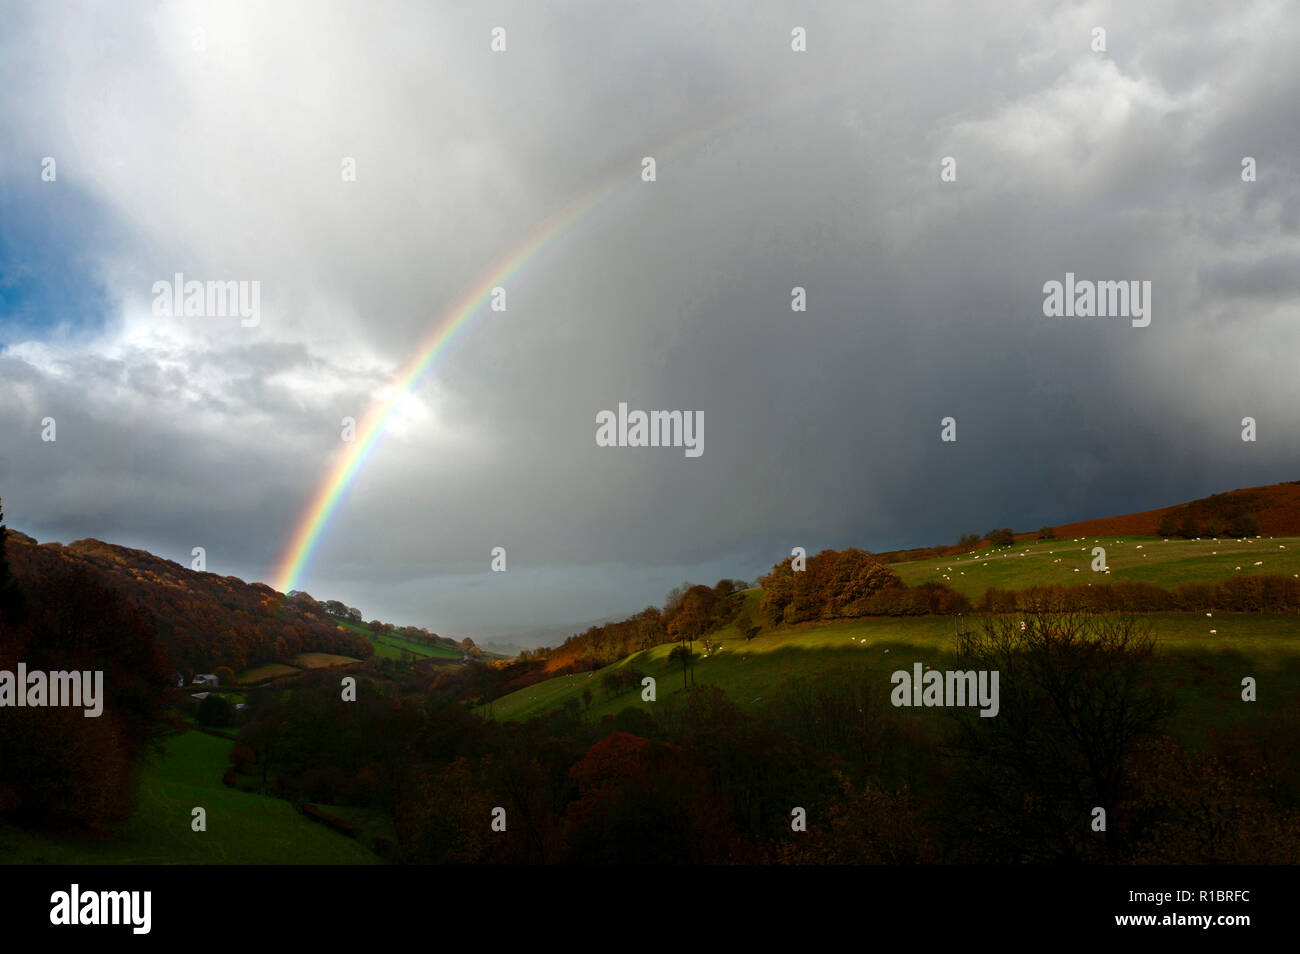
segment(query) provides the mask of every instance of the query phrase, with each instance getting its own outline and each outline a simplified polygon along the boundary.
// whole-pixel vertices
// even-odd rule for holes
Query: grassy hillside
[[[329,668],[351,664],[360,661],[352,657],[334,654],[320,653],[299,653],[292,658],[291,663],[303,669]]]
[[[461,660],[463,652],[441,643],[432,645],[414,641],[395,634],[376,633],[368,627],[344,621],[337,621],[339,625],[370,640],[374,647],[376,657],[388,659],[401,659],[403,652],[409,652],[419,659],[429,658],[438,659]]]
[[[1300,480],[1213,494],[1187,502],[1145,511],[1054,525],[1055,536],[1062,539],[1084,538],[1088,539],[1169,535],[1159,528],[1163,518],[1171,518],[1176,530],[1187,517],[1200,529],[1199,533],[1206,537],[1215,536],[1213,528],[1216,523],[1224,528],[1220,533],[1228,533],[1234,517],[1247,517],[1256,524],[1250,535],[1279,536],[1300,536]],[[877,555],[886,563],[928,558],[931,552],[946,556],[962,552],[951,543],[935,546],[882,552]],[[1014,533],[1019,546],[1036,541],[1037,531]]]
[[[237,680],[240,684],[251,686],[276,677],[295,674],[301,671],[299,667],[285,663],[268,663],[243,671],[237,675]]]
[[[1300,688],[1300,615],[1218,614],[1208,619],[1202,614],[1154,614],[1148,617],[1157,635],[1163,676],[1176,692],[1181,708],[1174,728],[1188,743],[1196,744],[1210,727],[1270,714],[1292,704]],[[887,693],[890,673],[918,662],[938,668],[952,668],[955,621],[945,617],[878,617],[823,623],[812,623],[766,631],[747,643],[730,625],[716,634],[717,649],[706,657],[698,641],[695,684],[720,686],[741,708],[761,708],[775,701],[794,679],[812,679],[853,667]],[[594,696],[587,714],[593,720],[630,706],[649,707],[637,691],[609,699],[600,683],[604,674],[630,665],[657,679],[658,700],[683,687],[682,666],[668,661],[672,643],[643,651],[599,671],[555,677],[498,699],[482,710],[498,720],[522,720],[576,700],[580,706],[584,689]],[[967,584],[973,596],[986,585],[1021,586],[1054,580],[1067,556],[1082,566],[1087,555],[1058,541],[1022,558],[1024,547],[995,553]],[[1203,557],[1199,544],[1170,542],[1162,560],[1139,555],[1153,545],[1148,540],[1139,551],[1131,541],[1120,562],[1133,577],[1163,583],[1183,581],[1209,558],[1205,579],[1222,578],[1218,557]],[[1292,552],[1300,549],[1300,541],[1292,540],[1283,551],[1276,540],[1251,544],[1215,544],[1235,547],[1230,573],[1246,552],[1283,554],[1279,557],[1254,555],[1265,564],[1251,570],[1281,572],[1279,565],[1300,567]],[[923,564],[893,566],[911,583],[934,577],[933,561]],[[1247,674],[1258,679],[1260,700],[1252,706],[1240,702],[1240,679]],[[761,590],[746,591],[746,602],[757,619]],[[908,710],[915,719],[942,719],[940,710]]]
[[[231,742],[197,732],[187,732],[167,739],[165,757],[140,766],[136,808],[114,837],[96,840],[35,832],[0,822],[0,859],[9,864],[45,863],[56,864],[375,864],[379,859],[362,845],[300,815],[287,801],[229,789],[221,783]],[[207,811],[207,831],[191,831],[191,810],[198,805]]]
[[[299,652],[326,652],[361,657],[370,655],[370,646],[354,634],[343,631],[315,604],[289,600],[268,586],[191,569],[144,551],[87,539],[65,546],[55,543],[39,544],[32,538],[10,530],[5,547],[14,576],[25,586],[60,569],[87,571],[146,608],[154,620],[159,642],[169,657],[170,665],[183,672],[210,672],[223,664],[239,670],[260,663],[279,662]]]
[[[1244,488],[1200,498],[1185,503],[1137,513],[1081,521],[1056,526],[1057,537],[1091,537],[1155,534],[1160,519],[1171,512],[1190,514],[1203,523],[1206,519],[1238,511],[1250,515],[1257,521],[1259,533],[1266,535],[1300,535],[1300,482],[1293,481],[1257,487]]]
[[[909,586],[929,581],[939,581],[975,600],[989,587],[1016,589],[1045,584],[1073,585],[1101,581],[1135,581],[1169,587],[1188,582],[1209,582],[1235,575],[1300,575],[1300,537],[1261,537],[1243,542],[1235,539],[1167,540],[1157,537],[1096,537],[1021,542],[1009,547],[985,548],[972,554],[890,565]],[[1095,546],[1104,547],[1109,575],[1092,571],[1092,551]]]

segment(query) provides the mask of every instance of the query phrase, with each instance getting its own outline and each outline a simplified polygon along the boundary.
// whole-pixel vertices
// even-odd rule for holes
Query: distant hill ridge
[[[1277,484],[1234,490],[1167,507],[1125,515],[1070,523],[1056,527],[1057,536],[1143,535],[1160,533],[1160,523],[1165,516],[1186,513],[1202,523],[1215,518],[1227,523],[1234,511],[1245,513],[1257,522],[1257,534],[1283,536],[1300,535],[1300,482],[1286,482]],[[1030,537],[1036,534],[1022,534],[1017,536]]]
[[[300,592],[288,598],[263,583],[247,583],[236,577],[196,571],[148,552],[86,538],[67,545],[39,542],[10,527],[8,553],[15,577],[33,577],[61,560],[90,567],[146,607],[154,617],[160,639],[173,665],[185,675],[226,665],[238,672],[252,666],[283,660],[301,652],[320,652],[366,658],[374,653],[373,643],[326,612],[325,605]],[[1204,528],[1205,535],[1227,532],[1233,521],[1245,520],[1261,535],[1300,536],[1300,482],[1289,482],[1231,491],[1148,511],[1055,525],[1056,538],[1167,535]],[[586,636],[634,624],[649,630],[668,625],[657,609],[650,608],[627,621],[592,628]],[[874,554],[878,560],[893,562],[958,551],[955,545]],[[562,646],[545,668],[554,668],[561,656],[572,665]],[[1016,539],[1033,539],[1038,531],[1015,533]],[[567,647],[572,653],[585,641],[571,638]],[[647,633],[642,644],[651,646],[657,640]],[[709,588],[698,587],[692,601]]]
[[[1155,535],[1176,536],[1180,527],[1194,528],[1194,535],[1215,536],[1229,533],[1234,520],[1245,518],[1251,528],[1248,535],[1300,536],[1300,482],[1286,482],[1214,494],[1183,503],[1140,512],[1055,525],[1053,529],[1057,538]],[[953,545],[942,545],[935,547],[883,552],[875,555],[887,563],[959,552],[966,549]],[[1038,530],[1015,532],[1016,540],[1035,539],[1038,535]]]
[[[227,665],[237,672],[255,665],[286,659],[300,652],[320,652],[366,658],[373,654],[372,643],[359,634],[339,628],[337,621],[324,612],[321,604],[299,598],[289,600],[265,584],[245,582],[235,577],[195,571],[144,551],[84,538],[66,546],[56,543],[39,544],[34,538],[9,528],[7,550],[11,571],[20,581],[36,578],[63,563],[85,566],[105,577],[108,583],[135,600],[152,614],[160,642],[173,666],[185,676]]]

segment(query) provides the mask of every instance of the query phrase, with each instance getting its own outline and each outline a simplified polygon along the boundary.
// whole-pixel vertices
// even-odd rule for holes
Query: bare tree
[[[968,804],[982,815],[986,847],[1006,861],[1081,860],[1119,852],[1124,830],[1139,822],[1124,801],[1132,795],[1136,756],[1142,745],[1160,735],[1175,706],[1152,677],[1156,642],[1150,625],[1134,617],[1041,611],[984,618],[978,632],[964,631],[957,636],[957,657],[964,668],[999,672],[999,712],[987,719],[972,710],[954,710],[958,729],[953,751],[965,761]],[[1092,831],[1092,811],[1100,806],[1108,813],[1105,833]]]
[[[691,671],[691,678],[693,683],[693,668],[694,654],[688,646],[684,643],[677,643],[670,652],[668,657],[670,662],[679,661],[683,669],[683,689],[687,688],[687,676],[688,670]]]

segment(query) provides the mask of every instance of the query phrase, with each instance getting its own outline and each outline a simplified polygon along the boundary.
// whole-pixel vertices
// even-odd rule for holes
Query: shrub
[[[233,720],[234,709],[231,703],[224,697],[215,693],[210,693],[200,703],[196,716],[196,721],[202,725],[213,727],[229,727]]]
[[[1248,514],[1241,514],[1229,521],[1227,532],[1234,537],[1252,537],[1257,535],[1259,531],[1257,519]]]

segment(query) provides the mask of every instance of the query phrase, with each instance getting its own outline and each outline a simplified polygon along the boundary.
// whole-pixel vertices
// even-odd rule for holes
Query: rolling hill
[[[303,600],[288,600],[265,584],[249,584],[237,578],[195,571],[144,551],[87,539],[66,546],[56,543],[38,544],[33,538],[12,530],[8,531],[7,552],[13,574],[20,580],[34,578],[61,565],[87,568],[146,608],[153,617],[161,644],[173,666],[184,674],[227,666],[238,672],[260,664],[284,661],[302,652],[327,653],[366,659],[374,653],[371,643],[362,635],[342,628],[317,605]]]
[[[1236,491],[1146,512],[1056,526],[1056,539],[1037,540],[1037,534],[1019,534],[1011,546],[980,545],[972,551],[888,564],[908,587],[939,583],[976,602],[991,588],[1014,590],[1050,585],[1078,586],[1129,581],[1170,589],[1186,583],[1213,583],[1236,577],[1300,577],[1300,485],[1288,483]],[[955,620],[942,616],[860,618],[778,626],[764,625],[753,639],[745,639],[737,624],[724,625],[712,633],[713,650],[696,660],[695,681],[719,686],[739,705],[763,707],[782,694],[790,680],[819,677],[852,666],[885,674],[902,658],[937,666],[951,656]],[[1215,617],[1186,612],[1149,615],[1169,675],[1185,696],[1184,724],[1193,738],[1235,708],[1218,711],[1234,697],[1228,689],[1244,671],[1276,673],[1272,705],[1300,691],[1300,614],[1215,613]],[[520,688],[481,708],[496,719],[523,719],[566,704],[582,706],[591,719],[643,704],[639,692],[608,693],[602,682],[608,674],[630,667],[656,678],[660,693],[681,689],[682,666],[667,659],[673,643],[662,643],[592,672],[567,673]],[[1258,535],[1247,537],[1167,537],[1155,535],[1171,514],[1180,525],[1217,525],[1244,516],[1258,525]],[[743,618],[760,620],[761,588],[745,591]],[[1104,548],[1106,571],[1093,570],[1096,546]]]
[[[1300,482],[1286,482],[1277,484],[1234,490],[1163,508],[1118,516],[1082,521],[1060,525],[1055,528],[1057,537],[1152,535],[1157,533],[1161,519],[1169,515],[1181,516],[1187,515],[1204,525],[1207,521],[1216,520],[1226,524],[1233,514],[1241,513],[1257,521],[1257,532],[1264,535],[1283,536],[1300,536]],[[1031,538],[1034,534],[1017,534],[1018,538]]]

